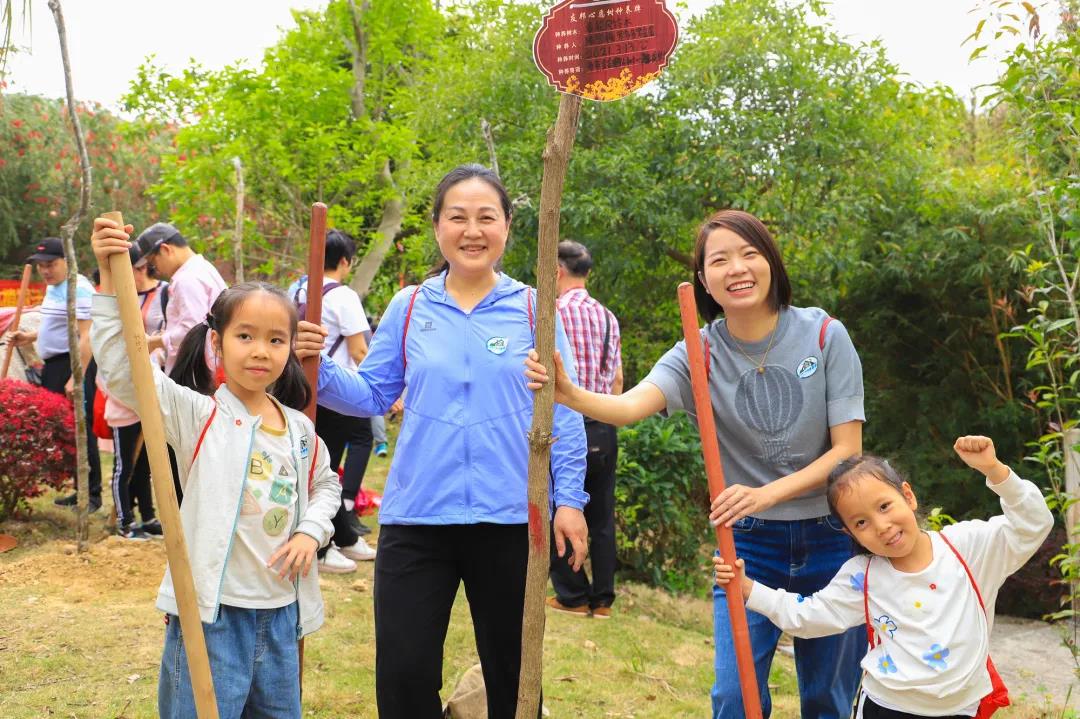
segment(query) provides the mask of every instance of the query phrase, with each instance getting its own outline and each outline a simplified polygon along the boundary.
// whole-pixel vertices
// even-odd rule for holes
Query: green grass
[[[108,507],[91,517],[91,550],[81,556],[75,552],[73,513],[51,505],[52,493],[33,502],[35,511],[27,521],[10,521],[0,529],[19,537],[20,547],[0,557],[0,718],[55,717],[130,719],[156,716],[156,682],[164,629],[161,615],[153,605],[164,562],[162,542],[132,543],[109,535]],[[545,701],[552,717],[639,718],[702,717],[708,714],[712,666],[711,605],[706,597],[675,597],[641,585],[621,583],[613,619],[605,621],[548,613],[545,641]],[[327,624],[306,642],[304,716],[328,718],[375,717],[374,685],[373,564],[364,562],[355,574],[322,576],[321,583],[327,610]],[[459,592],[445,646],[443,699],[447,698],[460,676],[477,661],[466,598]],[[778,653],[770,680],[774,698],[774,717],[798,717],[798,700],[792,660]],[[372,459],[365,485],[382,487],[388,460]],[[1038,716],[1014,710],[1000,717]]]

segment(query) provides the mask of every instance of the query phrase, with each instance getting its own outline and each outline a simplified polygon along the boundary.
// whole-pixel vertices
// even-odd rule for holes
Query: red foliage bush
[[[0,523],[20,509],[30,510],[26,501],[42,494],[45,487],[59,488],[72,477],[76,463],[76,453],[73,409],[67,398],[19,380],[5,379],[0,381]]]

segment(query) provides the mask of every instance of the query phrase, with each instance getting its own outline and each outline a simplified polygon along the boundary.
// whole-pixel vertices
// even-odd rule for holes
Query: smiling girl
[[[318,629],[323,621],[323,605],[313,560],[318,547],[327,545],[340,499],[340,485],[310,421],[300,412],[311,393],[292,348],[298,320],[294,304],[279,290],[264,283],[245,283],[220,293],[205,321],[184,337],[175,371],[190,387],[180,386],[154,366],[153,372],[168,443],[176,451],[184,494],[180,512],[221,718],[267,717],[300,719],[298,639]],[[91,240],[101,273],[101,293],[94,297],[91,339],[109,393],[131,408],[137,406],[109,264],[109,255],[128,251],[131,228],[98,217]],[[178,719],[196,714],[171,574],[166,570],[156,604],[168,617],[158,688],[159,717]],[[226,380],[210,397],[212,376],[203,351],[207,336]]]
[[[986,717],[1003,704],[1004,693],[988,655],[996,596],[1004,580],[1027,561],[1049,534],[1054,520],[1039,489],[999,461],[990,438],[969,435],[956,440],[954,450],[965,463],[985,476],[987,488],[999,495],[1004,514],[987,521],[964,521],[935,532],[921,531],[915,513],[919,504],[911,487],[886,461],[870,456],[855,457],[838,466],[828,480],[828,498],[834,513],[868,554],[848,560],[826,588],[808,597],[744,578],[740,589],[749,609],[763,614],[795,637],[819,637],[866,625],[870,647],[862,660],[865,676],[856,716],[864,719],[922,717]],[[714,559],[717,584],[727,585],[734,576],[730,565],[719,557]]]

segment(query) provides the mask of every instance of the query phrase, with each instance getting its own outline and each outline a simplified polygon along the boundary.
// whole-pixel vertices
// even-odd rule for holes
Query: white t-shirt
[[[44,360],[69,352],[69,340],[67,330],[67,278],[56,284],[48,286],[43,300],[39,308],[40,322],[36,347],[38,355]],[[95,292],[94,287],[86,277],[77,274],[76,291],[76,320],[90,320],[91,299]]]
[[[265,609],[286,606],[296,600],[296,588],[288,578],[280,578],[276,570],[265,566],[271,555],[289,540],[296,520],[297,496],[297,472],[287,431],[268,428],[264,424],[259,427],[249,460],[239,516],[222,584],[221,603],[236,607]]]
[[[322,299],[322,324],[328,331],[324,346],[323,353],[333,359],[335,363],[354,372],[359,365],[349,354],[346,339],[339,339],[370,331],[370,327],[359,295],[351,288],[343,284],[326,292]],[[290,295],[296,298],[298,302],[307,302],[306,277],[303,284]],[[338,345],[332,355],[328,351],[336,344]],[[326,284],[334,280],[326,279]]]
[[[1038,487],[1012,473],[1003,483],[986,485],[1000,497],[1003,514],[986,521],[970,519],[930,533],[933,555],[930,565],[916,572],[899,572],[886,558],[861,555],[848,560],[825,589],[806,597],[754,583],[746,608],[764,615],[780,628],[796,637],[811,638],[830,635],[865,623],[863,588],[867,586],[869,612],[878,644],[862,659],[864,691],[879,705],[922,716],[942,716],[969,713],[992,688],[986,665],[997,593],[1005,579],[1022,566],[1041,545],[1053,526],[1053,518]],[[984,615],[965,569],[941,536],[947,536],[970,568],[987,607]]]

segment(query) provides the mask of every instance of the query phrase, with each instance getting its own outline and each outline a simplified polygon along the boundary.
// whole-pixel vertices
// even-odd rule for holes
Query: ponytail
[[[177,360],[168,377],[179,385],[206,395],[212,395],[215,389],[213,381],[213,374],[206,362],[205,353],[206,339],[211,326],[206,322],[198,324],[189,331],[182,342],[177,355]]]
[[[436,265],[431,268],[425,277],[425,279],[436,277],[445,272],[448,271],[450,265],[447,260],[443,260],[441,264]]]
[[[304,410],[310,401],[312,392],[306,376],[299,361],[294,353],[290,353],[282,373],[270,389],[270,393],[283,405],[300,411]]]

